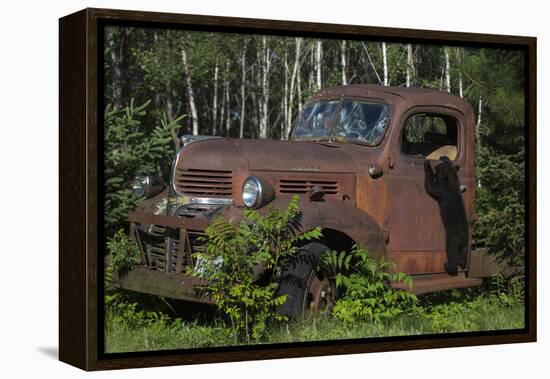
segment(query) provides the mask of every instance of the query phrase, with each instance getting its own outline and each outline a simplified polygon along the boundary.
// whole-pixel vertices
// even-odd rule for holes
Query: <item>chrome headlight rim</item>
[[[133,180],[131,189],[133,193],[139,197],[143,197],[147,199],[151,198],[157,195],[163,191],[166,187],[164,180],[160,176],[154,175],[136,175]]]
[[[256,176],[252,175],[252,176],[247,177],[243,183],[242,192],[242,200],[244,205],[248,208],[254,209],[260,207],[262,203],[262,199],[264,190],[261,179]],[[251,183],[256,189],[256,194],[254,200],[251,202],[246,200],[245,189]]]
[[[132,185],[132,192],[136,195],[140,197],[144,197],[147,193],[148,192],[151,185],[151,177],[147,175],[136,175],[133,180]]]

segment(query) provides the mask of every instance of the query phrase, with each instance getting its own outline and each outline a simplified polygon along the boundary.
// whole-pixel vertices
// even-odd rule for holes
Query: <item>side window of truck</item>
[[[443,115],[422,113],[413,115],[408,118],[402,131],[401,140],[401,151],[403,154],[431,160],[437,160],[442,156],[447,156],[450,160],[454,160],[458,155],[458,122],[452,117]]]

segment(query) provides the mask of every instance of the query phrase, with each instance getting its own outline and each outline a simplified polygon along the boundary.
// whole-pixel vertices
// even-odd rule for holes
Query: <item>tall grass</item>
[[[481,290],[454,290],[422,297],[419,307],[394,319],[380,323],[358,322],[351,324],[342,322],[327,316],[310,317],[300,321],[286,322],[270,325],[266,338],[259,343],[285,343],[377,337],[398,336],[518,329],[523,328],[525,318],[523,300],[521,293],[512,296],[507,292],[492,289],[485,292]],[[105,326],[105,352],[127,352],[239,345],[244,343],[230,327],[225,326],[221,319],[196,317],[190,319],[174,318],[169,316],[163,311],[140,308],[137,304],[122,296],[107,299]]]

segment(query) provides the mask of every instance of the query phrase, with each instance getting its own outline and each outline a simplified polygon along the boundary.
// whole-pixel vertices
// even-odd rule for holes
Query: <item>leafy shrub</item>
[[[119,109],[109,105],[105,108],[104,117],[104,170],[105,182],[104,186],[105,194],[104,211],[106,236],[114,235],[115,231],[124,226],[128,211],[136,206],[139,199],[131,190],[131,184],[135,175],[160,175],[169,165],[171,156],[174,151],[171,145],[172,138],[171,134],[180,127],[179,122],[184,116],[181,116],[169,123],[164,116],[159,122],[161,124],[153,127],[141,124],[147,114],[147,110],[150,100],[139,106],[135,106],[133,98],[125,108]]]
[[[332,313],[337,319],[349,323],[363,320],[376,323],[386,320],[393,319],[414,307],[418,301],[417,297],[413,294],[402,290],[394,289],[389,286],[390,281],[405,283],[408,287],[412,286],[412,278],[404,273],[389,273],[396,268],[391,262],[386,261],[382,258],[378,261],[371,257],[365,249],[355,244],[349,252],[344,251],[340,252],[332,251],[328,252],[321,257],[321,263],[325,268],[334,273],[334,281],[337,288],[343,290],[343,296],[335,302]]]
[[[123,229],[117,231],[113,237],[107,241],[107,247],[110,252],[112,257],[110,270],[106,270],[106,278],[113,274],[111,272],[115,272],[120,276],[128,273],[137,264],[141,263],[141,258],[138,247],[136,242],[126,234]]]
[[[490,285],[489,294],[498,299],[498,300],[502,305],[511,306],[520,305],[524,303],[525,295],[525,285],[524,278],[520,276],[515,276],[510,278],[506,278],[499,274],[490,277]]]
[[[202,287],[204,294],[211,297],[224,317],[228,317],[233,329],[249,343],[252,339],[256,341],[269,337],[266,331],[269,322],[287,320],[276,311],[286,300],[286,295],[277,295],[276,291],[278,286],[274,272],[299,251],[297,245],[302,241],[310,240],[321,237],[320,228],[298,235],[300,213],[298,203],[298,196],[293,196],[286,210],[269,209],[265,215],[253,209],[245,211],[243,219],[237,224],[230,223],[220,216],[214,219],[205,232],[207,245],[206,251],[196,253],[196,265],[191,274],[211,281],[209,285]],[[253,269],[263,265],[268,269],[269,274],[259,283]]]

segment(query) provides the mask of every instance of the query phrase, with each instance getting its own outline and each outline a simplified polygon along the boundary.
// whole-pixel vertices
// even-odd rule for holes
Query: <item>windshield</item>
[[[367,102],[346,99],[338,100],[321,101],[309,104],[305,108],[292,135],[292,139],[297,140],[341,139],[370,144],[378,143],[382,137],[388,123],[389,115],[389,106],[383,103]]]

